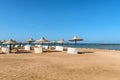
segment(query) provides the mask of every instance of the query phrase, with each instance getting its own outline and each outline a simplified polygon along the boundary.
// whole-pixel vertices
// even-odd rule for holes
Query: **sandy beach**
[[[67,54],[67,52],[66,51],[60,52],[46,52],[42,54],[27,53],[23,53],[15,54],[14,53],[10,54],[0,54],[0,80],[120,80],[120,51],[110,50],[91,49],[87,49],[83,48],[84,49],[79,49],[79,50],[81,54]]]

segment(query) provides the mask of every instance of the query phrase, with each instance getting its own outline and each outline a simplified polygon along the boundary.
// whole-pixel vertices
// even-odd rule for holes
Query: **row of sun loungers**
[[[43,51],[46,51],[51,48],[54,48],[55,51],[64,51],[64,47],[62,46],[53,46],[41,45],[37,45],[32,49],[34,49],[34,53],[43,53]],[[78,52],[79,51],[75,48],[69,48],[68,46],[67,51],[67,53],[70,54],[77,54]],[[10,49],[9,51],[9,46],[5,47],[2,47],[1,49],[2,53],[9,53]],[[24,48],[24,50],[29,51],[33,48],[32,47],[31,45],[25,45]],[[18,46],[15,46],[16,49]]]

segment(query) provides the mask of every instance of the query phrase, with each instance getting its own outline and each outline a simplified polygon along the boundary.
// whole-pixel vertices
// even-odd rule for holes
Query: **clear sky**
[[[49,40],[55,40],[53,39],[59,40],[63,38],[67,40],[71,39],[75,34],[79,37],[84,39],[83,43],[84,42],[97,43],[95,42],[102,43],[120,43],[120,1],[118,0],[0,0],[0,40],[5,39],[13,38],[13,39],[25,41],[27,39],[31,37],[35,39],[39,39],[43,36]]]

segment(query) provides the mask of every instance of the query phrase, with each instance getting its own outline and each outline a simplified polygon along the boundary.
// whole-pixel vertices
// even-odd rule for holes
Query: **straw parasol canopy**
[[[33,42],[34,42],[36,41],[32,38],[31,38],[26,41],[30,43],[29,44]]]
[[[17,41],[11,39],[7,41],[2,44],[15,44],[16,42]]]
[[[43,37],[41,37],[40,40],[36,40],[39,42],[43,44],[44,43],[49,41],[47,40]]]
[[[76,36],[75,36],[70,40],[68,41],[75,42],[75,46],[77,42],[78,41],[83,41],[83,39],[79,38]]]

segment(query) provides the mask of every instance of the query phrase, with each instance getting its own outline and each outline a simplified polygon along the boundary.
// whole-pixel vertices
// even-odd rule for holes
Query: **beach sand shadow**
[[[89,53],[93,53],[95,52],[87,51],[82,51],[80,52],[79,50],[78,54],[82,54]]]
[[[16,54],[27,53],[33,53],[30,51],[22,50],[18,50],[14,53]]]
[[[48,53],[46,52],[60,52],[62,51],[50,50],[47,50],[42,52]]]

